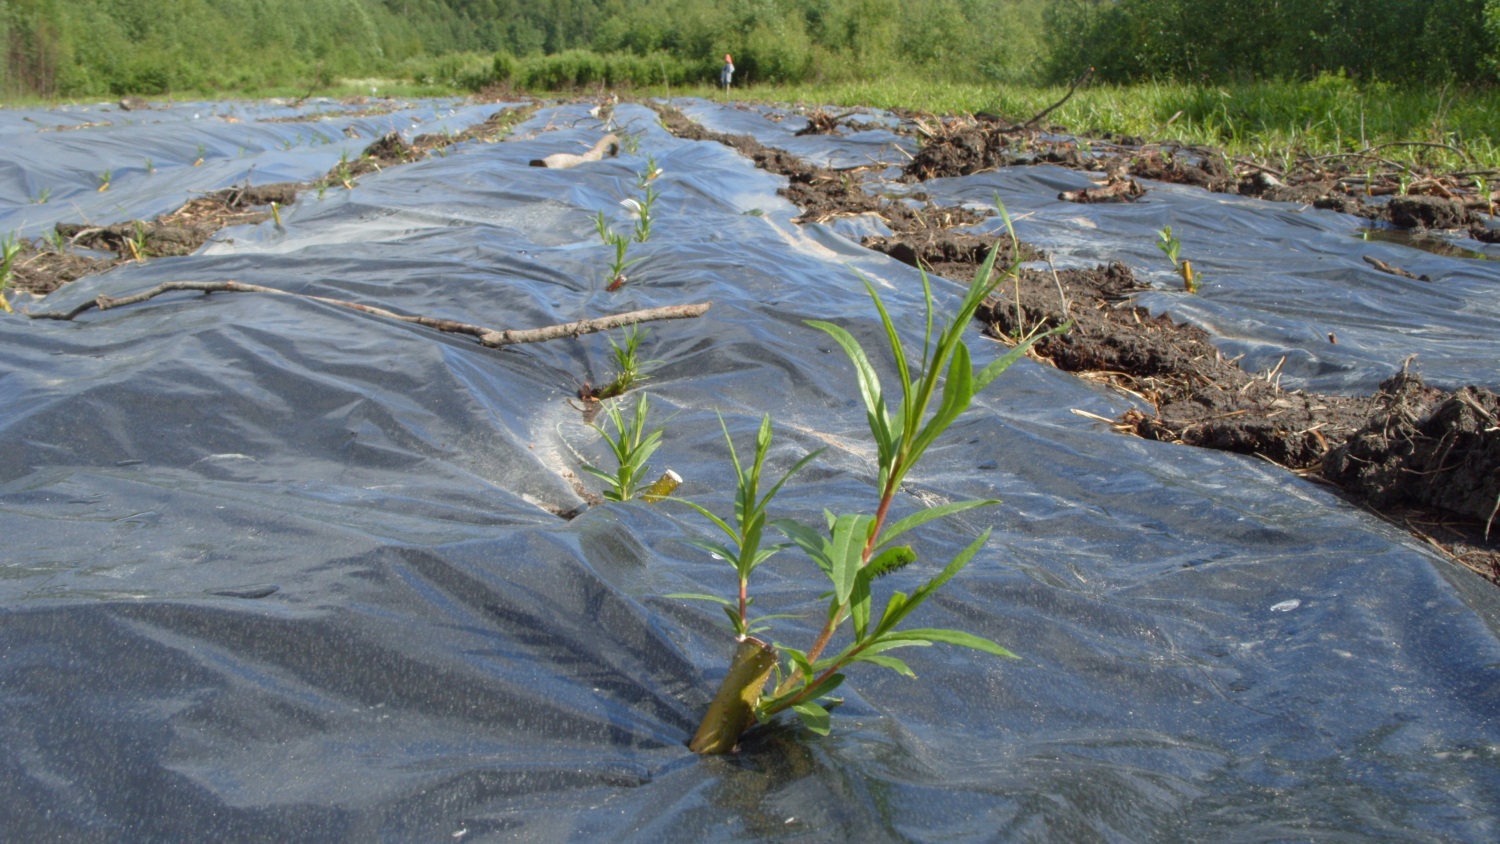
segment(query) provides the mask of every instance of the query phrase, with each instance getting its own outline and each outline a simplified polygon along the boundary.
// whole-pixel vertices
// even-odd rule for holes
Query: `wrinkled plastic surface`
[[[939,647],[911,653],[920,680],[856,668],[825,739],[782,723],[751,737],[739,756],[698,759],[684,748],[733,648],[717,607],[661,597],[672,592],[730,593],[730,569],[679,540],[710,528],[681,504],[608,504],[566,521],[552,514],[582,505],[566,476],[605,452],[570,400],[579,382],[612,376],[604,335],[489,351],[461,338],[297,297],[179,294],[65,323],[0,318],[0,747],[0,829],[13,841],[793,840],[1038,841],[1495,840],[1500,836],[1500,593],[1325,490],[1251,459],[1121,437],[1070,410],[1114,416],[1128,401],[1030,361],[1010,369],[930,453],[898,504],[998,496],[1004,503],[916,531],[920,562],[879,582],[908,592],[989,524],[996,530],[980,555],[913,620],[988,636],[1023,656],[1015,662]],[[847,359],[805,319],[835,320],[876,349],[882,337],[855,268],[879,286],[911,343],[921,340],[919,276],[823,226],[798,226],[774,178],[719,144],[675,140],[641,106],[619,106],[619,119],[640,131],[639,152],[561,172],[525,166],[534,157],[588,147],[601,133],[581,105],[543,109],[503,144],[470,144],[284,209],[283,224],[228,230],[194,256],[128,265],[68,286],[32,307],[59,308],[176,279],[231,279],[502,328],[537,326],[645,307],[712,300],[704,318],[650,325],[652,418],[667,429],[653,466],[683,474],[681,494],[727,514],[733,491],[720,417],[744,452],[763,413],[776,418],[776,471],[814,448],[829,447],[777,500],[776,514],[818,523],[822,511],[870,508],[874,478],[864,418]],[[982,204],[998,186],[1027,238],[1071,264],[1120,259],[1162,276],[1152,229],[1170,222],[1209,279],[1200,298],[1151,294],[1164,307],[1187,310],[1264,361],[1287,354],[1289,377],[1361,385],[1419,350],[1423,374],[1467,381],[1495,359],[1494,269],[1385,245],[1376,254],[1446,279],[1428,286],[1365,275],[1346,218],[1159,187],[1141,206],[1073,207],[1052,196],[1083,177],[1047,168],[987,174],[927,189]],[[621,291],[605,292],[607,259],[590,217],[603,209],[619,229],[647,154],[663,169],[653,235]],[[773,639],[805,645],[817,628],[821,574],[789,551],[758,570],[757,609],[805,616],[777,622]],[[110,131],[75,130],[52,166],[86,173],[122,150]],[[159,171],[131,208],[164,208],[202,184]],[[193,148],[198,123],[165,121],[131,129],[156,143]],[[1341,340],[1314,356],[1288,341],[1315,327]],[[29,182],[11,175],[2,194],[19,207]],[[850,154],[849,141],[825,137],[829,158]],[[1000,351],[973,335],[981,363]]]

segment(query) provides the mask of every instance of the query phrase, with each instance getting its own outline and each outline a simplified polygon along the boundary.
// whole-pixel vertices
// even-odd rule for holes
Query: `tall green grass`
[[[1461,171],[1500,169],[1500,88],[1402,88],[1382,83],[1361,85],[1339,75],[1326,75],[1310,82],[1271,81],[1218,85],[1154,82],[1131,85],[1098,85],[1079,90],[1045,120],[1077,133],[1118,133],[1153,140],[1218,146],[1230,153],[1275,161],[1297,154],[1321,155],[1360,151],[1388,144],[1419,143],[1425,146],[1385,147],[1377,151],[1383,158]],[[938,114],[989,112],[1022,122],[1065,97],[1067,86],[995,86],[914,78],[895,78],[868,82],[757,87],[731,92],[732,97],[767,102],[796,102],[828,106],[866,106],[910,109]],[[710,86],[675,92],[719,97]]]

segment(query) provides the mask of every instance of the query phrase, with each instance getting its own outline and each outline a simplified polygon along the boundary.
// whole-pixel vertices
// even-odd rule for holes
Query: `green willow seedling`
[[[14,272],[14,266],[23,248],[23,243],[13,232],[0,242],[0,309],[7,313],[14,313],[5,293],[12,284]]]
[[[1187,292],[1195,294],[1199,292],[1201,285],[1201,276],[1195,272],[1190,261],[1180,258],[1181,243],[1173,233],[1170,225],[1157,232],[1158,236],[1158,247],[1169,259],[1184,281],[1184,288]]]
[[[959,630],[901,627],[911,613],[970,562],[989,537],[988,529],[910,595],[895,590],[877,612],[872,584],[879,577],[916,562],[916,550],[894,540],[929,521],[998,502],[990,500],[960,501],[923,509],[891,522],[891,510],[904,479],[935,441],[970,405],[973,398],[1042,338],[1067,330],[1067,325],[1036,335],[977,371],[961,335],[982,302],[1001,283],[994,273],[999,244],[990,252],[950,322],[934,335],[934,303],[926,271],[922,275],[927,324],[919,359],[910,358],[875,287],[861,275],[881,320],[899,382],[900,396],[888,397],[866,350],[845,328],[820,320],[807,323],[831,336],[851,359],[877,453],[878,497],[874,513],[837,514],[825,510],[825,525],[817,529],[789,519],[768,522],[817,564],[831,584],[823,629],[805,651],[753,637],[765,628],[749,618],[749,574],[782,546],[761,547],[767,505],[786,480],[816,454],[803,458],[763,497],[758,492],[760,472],[771,437],[770,419],[763,420],[752,467],[744,471],[731,445],[731,454],[739,479],[733,526],[698,505],[691,505],[732,538],[733,546],[692,541],[729,562],[739,575],[739,600],[732,602],[695,594],[727,605],[738,643],[730,668],[689,746],[697,754],[729,753],[749,726],[791,709],[808,729],[820,735],[829,732],[828,696],[844,682],[846,668],[861,661],[914,677],[909,665],[889,653],[900,648],[952,644],[1007,658],[1015,655],[994,642]],[[846,645],[825,656],[846,621],[852,636]],[[773,672],[780,678],[768,695],[763,691]],[[1016,273],[1014,255],[1008,273]]]
[[[626,331],[623,344],[615,341],[613,337],[609,337],[616,366],[616,376],[609,384],[595,394],[595,398],[602,400],[621,395],[648,377],[643,371],[645,367],[660,361],[640,361],[639,356],[639,345],[649,332],[636,325]]]
[[[584,470],[605,482],[609,486],[601,493],[605,499],[622,502],[632,499],[650,469],[646,462],[659,447],[663,432],[660,428],[647,432],[647,419],[649,412],[649,399],[643,392],[636,401],[633,416],[627,417],[622,414],[617,403],[606,404],[604,411],[615,432],[613,436],[603,426],[591,425],[608,444],[618,467],[613,474],[591,465],[583,465]]]

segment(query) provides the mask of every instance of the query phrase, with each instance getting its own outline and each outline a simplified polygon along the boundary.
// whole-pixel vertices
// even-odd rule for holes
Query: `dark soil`
[[[292,204],[302,186],[291,182],[268,185],[225,188],[191,200],[175,211],[150,221],[134,221],[99,227],[60,223],[55,228],[69,246],[114,253],[115,259],[95,260],[89,265],[97,272],[123,261],[187,255],[194,252],[219,230],[231,225],[256,224],[272,217],[271,203]],[[40,294],[54,289],[66,280],[48,277],[39,271],[26,287]],[[61,259],[54,265],[60,270],[82,265]]]
[[[408,145],[393,133],[380,138],[364,150],[359,157],[336,167],[327,175],[311,183],[283,183],[225,188],[191,200],[175,211],[151,220],[133,220],[106,226],[60,223],[55,227],[63,242],[61,250],[43,242],[24,244],[15,266],[14,285],[42,297],[67,283],[125,262],[192,254],[221,229],[235,225],[254,225],[273,217],[272,205],[292,205],[302,191],[340,186],[353,188],[357,176],[422,158],[457,143],[472,141],[489,143],[500,139],[535,110],[535,105],[498,110],[483,123],[455,135],[423,134]],[[76,247],[114,255],[106,258],[67,251]]]
[[[992,336],[1005,341],[1072,320],[1068,334],[1043,340],[1032,350],[1038,358],[1140,397],[1153,411],[1130,410],[1113,424],[1117,430],[1153,439],[1258,455],[1312,479],[1325,481],[1438,546],[1463,564],[1500,584],[1500,545],[1494,532],[1500,495],[1500,396],[1479,386],[1448,393],[1427,388],[1415,374],[1397,373],[1372,397],[1323,396],[1281,388],[1275,371],[1251,375],[1223,357],[1205,332],[1131,304],[1131,295],[1142,288],[1124,264],[1085,270],[1019,271],[1019,289],[1005,282],[980,313]],[[906,171],[909,180],[970,173],[1001,166],[1050,163],[1103,173],[1104,186],[1064,198],[1074,201],[1131,201],[1142,192],[1133,177],[1193,184],[1212,190],[1332,207],[1405,228],[1467,231],[1479,238],[1484,220],[1448,181],[1431,180],[1440,195],[1398,196],[1379,206],[1364,201],[1376,189],[1351,190],[1347,174],[1311,163],[1291,175],[1252,163],[1231,162],[1216,151],[1144,145],[1137,138],[1085,143],[1046,140],[1033,131],[988,121],[960,123],[932,134]],[[122,261],[191,253],[223,226],[265,220],[270,203],[292,204],[301,189],[349,185],[359,174],[412,161],[459,141],[499,139],[530,109],[505,109],[462,135],[422,135],[409,145],[389,134],[318,182],[233,188],[193,200],[168,216],[104,227],[59,226],[57,230],[76,245],[115,253],[106,260],[28,244],[16,264],[17,286],[40,293]],[[873,195],[864,188],[867,169],[839,171],[816,167],[747,137],[710,132],[671,108],[656,106],[666,126],[680,137],[724,143],[789,183],[780,193],[801,207],[803,222],[876,213],[896,234],[866,240],[864,245],[959,281],[973,280],[977,266],[998,242],[1004,265],[1044,257],[1007,237],[951,231],[986,217],[971,209],[939,206],[913,192],[923,206]]]
[[[45,296],[65,284],[86,276],[106,270],[120,262],[116,259],[96,258],[66,251],[56,251],[49,247],[26,244],[22,249],[13,268],[14,273],[12,281],[17,289],[30,292],[38,296]]]
[[[984,219],[987,214],[960,207],[939,206],[929,202],[920,206],[869,194],[863,186],[867,168],[839,171],[812,165],[782,150],[764,146],[750,136],[719,133],[706,129],[671,107],[653,104],[667,129],[679,137],[691,140],[715,141],[735,149],[759,167],[788,179],[788,185],[777,192],[802,209],[799,222],[823,222],[837,217],[870,214],[879,215],[894,232],[921,232],[972,224]]]
[[[1119,263],[1087,270],[1019,270],[1016,281],[1002,283],[978,313],[992,336],[1007,343],[1072,321],[1068,333],[1043,339],[1032,350],[1037,358],[1141,398],[1153,411],[1130,410],[1112,424],[1116,430],[1146,438],[1258,456],[1312,479],[1336,485],[1349,498],[1403,525],[1476,572],[1500,584],[1500,534],[1492,533],[1500,501],[1500,397],[1476,386],[1448,394],[1425,387],[1418,376],[1400,372],[1372,396],[1328,396],[1281,388],[1276,370],[1252,375],[1222,355],[1207,333],[1132,304],[1132,294],[1145,288]],[[1045,141],[1036,132],[989,121],[963,124],[930,137],[906,170],[907,181],[972,173],[1001,166],[1051,163],[1106,173],[1102,187],[1059,196],[1066,201],[1132,201],[1144,193],[1135,177],[1332,206],[1407,229],[1483,229],[1483,221],[1459,200],[1433,196],[1398,196],[1379,208],[1342,189],[1326,172],[1292,185],[1261,167],[1236,168],[1218,151],[1202,149],[1138,149],[1104,156],[1070,142]],[[671,109],[660,109],[665,125],[679,137],[722,142],[790,181],[781,193],[803,209],[803,221],[874,212],[889,220],[894,236],[865,238],[864,245],[957,281],[972,282],[989,249],[999,244],[1002,267],[1039,258],[1038,252],[1008,237],[945,230],[933,221],[970,222],[965,211],[929,204],[910,215],[891,210],[900,205],[865,192],[862,172],[829,172],[745,137],[710,132]]]
[[[978,313],[993,337],[1006,341],[1073,321],[1068,334],[1046,338],[1034,347],[1035,356],[1058,367],[1110,385],[1145,400],[1154,412],[1128,411],[1113,425],[1117,430],[1146,438],[1258,456],[1307,477],[1336,485],[1353,501],[1360,502],[1433,542],[1466,566],[1500,584],[1500,535],[1494,531],[1500,488],[1500,396],[1473,386],[1449,394],[1426,387],[1417,375],[1399,372],[1373,396],[1328,396],[1281,388],[1275,371],[1252,375],[1222,356],[1206,332],[1131,304],[1131,294],[1144,288],[1123,263],[1087,270],[1019,271],[1019,312],[1015,285],[1004,282]],[[894,238],[866,244],[906,261],[950,268],[939,272],[957,280],[971,280],[975,272],[954,266],[985,252],[981,237],[956,250],[951,243]]]
[[[904,178],[910,182],[982,172],[1006,166],[1052,164],[1109,175],[1110,180],[1131,177],[1198,186],[1211,191],[1308,204],[1357,215],[1403,229],[1456,231],[1486,242],[1500,242],[1500,230],[1488,229],[1480,212],[1491,210],[1472,187],[1454,176],[1437,174],[1420,168],[1401,168],[1371,153],[1299,158],[1291,169],[1281,170],[1263,162],[1229,159],[1220,149],[1174,144],[1148,144],[1134,138],[1063,139],[1001,122],[981,120],[955,120],[931,129],[922,121],[923,148],[906,167]],[[1388,204],[1370,201],[1376,196],[1392,196]],[[1072,201],[1096,201],[1081,193]]]

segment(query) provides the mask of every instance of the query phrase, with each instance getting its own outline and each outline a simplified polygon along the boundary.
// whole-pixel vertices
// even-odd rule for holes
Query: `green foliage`
[[[768,414],[763,418],[756,437],[754,459],[748,466],[742,465],[727,427],[721,421],[737,480],[733,525],[694,502],[682,500],[707,518],[726,535],[730,544],[692,538],[685,541],[722,559],[735,569],[738,579],[738,601],[734,602],[712,596],[693,594],[678,594],[673,597],[712,601],[723,605],[738,638],[766,630],[763,623],[773,617],[751,619],[747,611],[754,601],[748,594],[748,580],[754,570],[777,552],[788,546],[781,544],[762,547],[767,524],[767,506],[788,479],[819,454],[821,449],[803,457],[786,472],[762,496],[761,477],[772,439],[772,422]]]
[[[0,309],[11,314],[12,308],[6,294],[13,281],[15,263],[23,248],[23,244],[13,232],[0,241]]]
[[[1169,259],[1184,281],[1184,288],[1187,292],[1197,294],[1201,288],[1201,277],[1194,269],[1191,262],[1180,258],[1181,244],[1169,225],[1158,231],[1158,247]]]
[[[627,418],[621,413],[617,402],[606,403],[604,412],[614,431],[614,435],[600,426],[592,425],[609,446],[617,466],[616,472],[610,473],[589,464],[581,468],[602,480],[609,486],[602,493],[606,499],[623,502],[633,497],[649,471],[647,461],[660,445],[662,429],[647,432],[647,419],[649,412],[649,397],[643,392],[636,402],[633,415]]]
[[[1161,230],[1157,232],[1159,240],[1157,245],[1170,260],[1174,268],[1180,267],[1180,251],[1181,245],[1179,240],[1173,233],[1170,226],[1166,226]]]
[[[616,375],[611,383],[596,393],[595,397],[602,400],[614,397],[622,394],[647,377],[643,371],[644,367],[658,361],[640,361],[639,356],[639,345],[649,332],[634,325],[625,332],[625,342],[621,344],[610,338],[613,356],[615,360]]]
[[[1065,78],[1092,64],[1101,78],[1110,81],[1178,78],[1220,82],[1256,78],[1308,79],[1335,70],[1365,81],[1380,79],[1406,84],[1455,80],[1472,82],[1496,78],[1495,49],[1500,42],[1500,5],[1493,0],[1280,0],[1274,3],[1225,3],[1220,0],[1075,0],[1053,4],[1050,11],[1051,63],[1054,78]]]
[[[976,370],[962,335],[978,308],[1002,280],[995,272],[998,246],[990,252],[948,323],[934,331],[935,309],[929,279],[922,273],[926,312],[923,343],[915,356],[902,342],[887,308],[872,283],[862,277],[879,317],[900,395],[887,396],[879,373],[862,344],[845,328],[816,319],[808,324],[827,333],[849,356],[877,454],[878,498],[874,513],[837,514],[827,510],[821,529],[787,519],[769,522],[817,565],[830,582],[825,626],[807,651],[776,645],[785,662],[776,690],[760,698],[754,713],[762,722],[790,708],[810,731],[825,735],[830,727],[826,698],[844,681],[846,668],[861,661],[914,677],[911,668],[888,652],[896,649],[946,643],[1010,658],[1013,654],[989,640],[957,630],[900,627],[911,613],[970,562],[989,537],[988,529],[913,592],[894,591],[877,613],[873,581],[917,561],[915,549],[895,541],[927,522],[997,502],[977,500],[952,502],[923,509],[892,522],[891,510],[903,481],[937,438],[971,405],[972,399],[1049,331],[1019,345],[991,364]],[[817,454],[805,456],[764,496],[759,495],[759,478],[772,431],[768,416],[761,423],[754,465],[745,470],[730,442],[731,457],[739,480],[735,506],[735,527],[699,505],[689,503],[729,537],[732,545],[696,540],[692,543],[732,563],[739,577],[739,602],[694,595],[723,603],[740,638],[762,629],[748,620],[748,580],[755,567],[782,547],[760,548],[768,505],[787,478]],[[832,656],[823,655],[847,621],[852,639]]]
[[[0,9],[0,96],[83,97],[134,94],[163,97],[187,92],[367,90],[369,77],[409,79],[436,88],[476,90],[500,82],[536,90],[712,84],[726,51],[735,57],[737,85],[845,82],[911,75],[928,82],[1034,83],[1072,79],[1084,66],[1095,65],[1105,81],[1303,79],[1342,71],[1361,82],[1482,82],[1500,75],[1500,0],[1280,0],[1275,3],[1225,3],[1220,0],[765,0],[728,4],[711,0],[179,0],[2,0]]]

